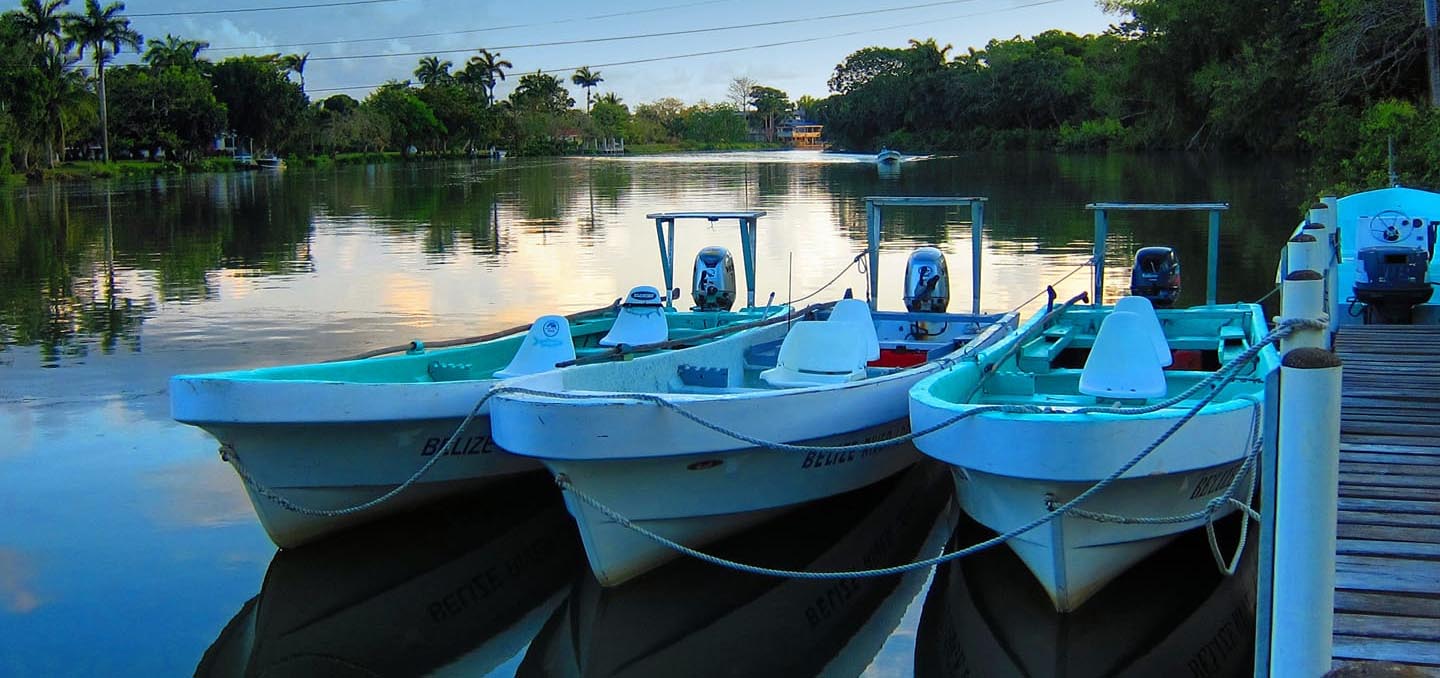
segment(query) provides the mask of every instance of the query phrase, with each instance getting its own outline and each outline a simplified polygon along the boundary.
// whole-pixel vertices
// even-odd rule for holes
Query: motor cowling
[[[904,283],[904,302],[907,309],[912,312],[942,313],[946,311],[950,295],[948,268],[944,254],[939,249],[932,247],[921,247],[912,252],[907,261]]]
[[[695,257],[692,280],[692,295],[695,305],[692,310],[701,311],[730,311],[735,302],[737,293],[737,284],[733,257],[725,247],[711,246],[701,250]]]
[[[1178,297],[1181,289],[1181,269],[1178,257],[1171,247],[1153,246],[1137,250],[1131,278],[1130,295],[1148,298],[1154,307],[1172,307]]]
[[[1384,324],[1410,324],[1413,307],[1430,299],[1433,290],[1427,280],[1429,259],[1427,251],[1408,247],[1369,247],[1358,252],[1355,288],[1356,300],[1369,306],[1374,312],[1373,319]]]
[[[1428,280],[1428,270],[1435,246],[1437,222],[1409,216],[1395,210],[1386,210],[1372,217],[1361,217],[1358,226],[1354,292],[1355,300],[1366,305],[1369,321],[1385,324],[1410,324],[1413,306],[1425,303],[1431,298],[1433,290]]]

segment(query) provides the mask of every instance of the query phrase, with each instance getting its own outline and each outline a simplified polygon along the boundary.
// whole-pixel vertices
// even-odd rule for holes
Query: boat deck
[[[1440,326],[1367,326],[1344,326],[1335,337],[1336,350],[1343,361],[1342,409],[1333,662],[1338,666],[1349,661],[1385,661],[1424,666],[1420,675],[1440,675]]]

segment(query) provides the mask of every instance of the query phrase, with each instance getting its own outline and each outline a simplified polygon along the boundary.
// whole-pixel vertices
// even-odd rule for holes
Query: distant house
[[[787,143],[797,148],[822,148],[824,144],[822,140],[823,125],[799,119],[794,119],[780,123],[777,130],[777,138],[783,142]]]

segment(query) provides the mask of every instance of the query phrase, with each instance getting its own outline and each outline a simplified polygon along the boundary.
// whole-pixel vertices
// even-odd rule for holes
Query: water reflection
[[[825,280],[865,242],[864,196],[876,194],[979,195],[989,197],[987,244],[997,253],[1021,256],[1036,252],[1064,253],[1071,262],[1088,252],[1092,224],[1082,205],[1095,200],[1230,200],[1222,242],[1226,276],[1219,287],[1223,299],[1254,298],[1268,291],[1276,244],[1307,196],[1290,178],[1294,164],[1281,160],[1237,162],[1191,156],[1057,155],[1042,153],[974,154],[909,162],[903,174],[880,176],[872,163],[832,154],[797,152],[723,154],[625,159],[554,159],[512,162],[366,166],[280,173],[247,173],[17,188],[0,206],[0,346],[42,346],[47,365],[84,357],[90,351],[138,350],[142,326],[169,302],[222,302],[226,282],[241,278],[305,279],[319,274],[324,236],[349,234],[417,245],[429,267],[467,266],[509,267],[532,246],[580,244],[597,252],[552,253],[553,265],[613,268],[616,245],[627,259],[649,255],[629,252],[631,242],[646,242],[644,212],[669,209],[758,207],[772,212],[761,241],[770,289],[786,289],[779,276]],[[1137,215],[1112,223],[1111,265],[1125,266],[1134,247],[1161,242],[1177,247],[1191,272],[1202,273],[1206,228],[1163,215]],[[969,233],[967,214],[897,209],[887,215],[885,249],[900,252],[921,244],[963,248]],[[1193,274],[1182,303],[1199,301],[1205,280]],[[781,264],[791,251],[801,260],[793,273]],[[825,240],[834,234],[848,242],[843,251]]]
[[[754,676],[859,675],[876,655],[927,577],[925,570],[888,578],[829,580],[778,579],[745,574],[693,560],[680,560],[616,588],[603,589],[588,572],[576,583],[567,601],[540,631],[519,669],[518,676]],[[936,554],[950,527],[948,476],[934,465],[922,464],[886,482],[808,506],[720,544],[711,552],[742,562],[781,568],[827,571],[877,567],[907,562]]]
[[[303,548],[279,552],[269,566],[259,595],[246,602],[199,661],[196,676],[354,676],[439,674],[482,676],[516,656],[560,601],[581,560],[579,542],[553,484],[539,473],[484,496],[442,503],[427,510],[386,521]]]
[[[1074,678],[1109,676],[1249,676],[1252,671],[1254,624],[1256,531],[1252,530],[1240,569],[1234,577],[1222,577],[1212,560],[1202,529],[1185,535],[1123,575],[1072,614],[1057,613],[1041,587],[1013,552],[1002,547],[940,567],[925,600],[919,627],[914,667],[916,676],[1050,676]],[[955,534],[955,545],[971,544],[993,535],[966,518]],[[1236,520],[1223,523],[1221,544],[1233,545],[1237,537]]]

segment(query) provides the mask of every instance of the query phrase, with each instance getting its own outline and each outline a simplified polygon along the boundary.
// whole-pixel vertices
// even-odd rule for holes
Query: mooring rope
[[[339,517],[361,512],[392,499],[416,483],[448,453],[492,397],[509,394],[565,400],[617,399],[651,403],[668,409],[701,426],[760,448],[786,452],[859,451],[886,448],[934,433],[972,417],[990,413],[1052,414],[1057,413],[1140,415],[1175,406],[1205,388],[1213,388],[1160,437],[1109,476],[1041,518],[989,540],[955,552],[900,566],[857,571],[822,573],[780,570],[743,564],[709,555],[644,529],[578,489],[563,474],[555,477],[558,485],[609,518],[661,544],[701,560],[747,572],[776,576],[828,579],[891,575],[934,565],[982,551],[1028,532],[1071,510],[1118,479],[1177,432],[1217,396],[1222,388],[1238,378],[1240,367],[1248,364],[1267,346],[1274,344],[1298,327],[1314,328],[1326,325],[1321,321],[1304,319],[1284,319],[1261,340],[1214,373],[1178,395],[1160,403],[1138,407],[1089,407],[1062,409],[1020,405],[978,406],[919,431],[913,431],[885,440],[849,445],[799,445],[765,440],[734,431],[704,419],[659,395],[642,393],[601,394],[567,394],[512,387],[495,387],[485,393],[437,453],[401,484],[379,496],[356,505],[335,509],[320,509],[300,505],[259,482],[245,468],[236,450],[222,444],[221,455],[254,491],[290,511],[316,517]],[[1060,313],[1078,301],[1078,297],[1051,312]]]
[[[1200,399],[1155,440],[1113,472],[1073,498],[1025,524],[971,546],[906,564],[860,570],[823,572],[770,568],[742,563],[706,553],[676,542],[636,524],[593,497],[576,488],[567,475],[559,474],[554,478],[557,485],[609,519],[661,545],[688,556],[716,565],[747,573],[787,578],[814,579],[838,579],[889,576],[934,566],[981,552],[1007,542],[1071,511],[1118,480],[1145,459],[1200,413],[1219,393],[1221,388],[1237,378],[1239,370],[1222,368],[1216,375],[1224,373],[1225,377],[1216,381],[1214,390]],[[1324,323],[1308,319],[1287,319],[1227,366],[1246,363],[1267,346],[1277,343],[1299,327],[1313,328]],[[1218,563],[1222,561],[1212,523],[1207,521],[1212,551]],[[1149,413],[1151,407],[1137,408],[1089,408],[1111,413],[1118,411]],[[1221,566],[1228,574],[1234,572],[1243,549],[1243,539],[1229,567]],[[977,407],[943,423],[948,425],[981,413]],[[1248,527],[1248,519],[1241,536]],[[1254,456],[1253,445],[1249,456]]]
[[[827,289],[840,279],[842,276],[852,268],[858,267],[863,269],[863,265],[862,260],[869,254],[868,249],[855,256],[853,260],[838,272],[831,280],[812,292],[797,299],[793,299],[786,302],[787,305],[792,306],[797,303],[802,302],[814,297]]]

